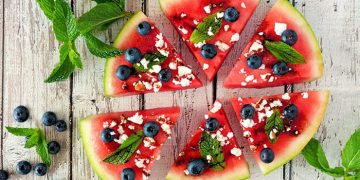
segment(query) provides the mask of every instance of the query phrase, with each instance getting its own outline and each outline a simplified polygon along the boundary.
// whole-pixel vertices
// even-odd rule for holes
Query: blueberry
[[[51,111],[44,113],[42,117],[42,121],[45,126],[50,126],[54,125],[57,121],[57,117],[55,113],[53,112],[49,112]]]
[[[206,121],[205,125],[205,129],[208,131],[212,132],[216,131],[219,127],[219,123],[217,119],[215,118],[208,118]]]
[[[119,79],[124,81],[128,79],[131,75],[133,71],[131,68],[125,65],[122,65],[118,67],[116,71],[116,75]]]
[[[25,122],[29,117],[29,110],[24,106],[19,106],[15,108],[13,112],[13,116],[16,121],[19,122]]]
[[[250,119],[254,118],[255,113],[255,109],[252,105],[248,104],[246,104],[246,106],[245,104],[241,110],[241,117],[246,119]]]
[[[260,68],[262,64],[262,60],[261,57],[260,57],[257,55],[251,55],[251,56],[247,58],[247,63],[248,67],[252,69],[256,69]]]
[[[202,159],[195,159],[191,161],[190,161],[187,167],[187,169],[190,175],[194,176],[198,176],[198,175],[202,174],[205,168],[205,164]]]
[[[150,34],[149,33],[151,30],[151,26],[148,22],[144,21],[142,22],[138,25],[138,26],[137,30],[139,34],[144,35]]]
[[[128,62],[132,64],[139,63],[142,57],[141,58],[141,53],[139,49],[135,48],[130,48],[126,50],[125,54],[125,58]]]
[[[295,44],[297,42],[298,38],[297,33],[294,31],[289,29],[287,30],[286,30],[282,33],[281,38],[282,41],[287,44],[291,46]]]
[[[58,132],[62,132],[66,131],[67,127],[67,123],[63,120],[58,120],[55,125],[55,127]]]
[[[57,154],[60,150],[61,148],[59,143],[55,141],[52,141],[48,143],[48,152],[51,154]]]
[[[276,63],[273,67],[273,72],[275,75],[282,76],[288,73],[289,72],[289,68],[286,63],[281,61],[281,62]]]
[[[102,141],[107,143],[112,142],[115,138],[115,134],[114,130],[110,129],[111,128],[108,128],[104,129],[101,133],[101,137]]]
[[[283,114],[285,117],[286,118],[290,120],[292,120],[296,118],[298,114],[298,109],[296,105],[292,104],[291,104],[286,107],[285,108]]]
[[[0,180],[6,180],[10,177],[9,176],[8,172],[4,170],[0,170]]]
[[[129,168],[126,168],[122,170],[121,176],[121,180],[135,180],[135,171],[134,173],[133,169]]]
[[[262,162],[267,163],[271,163],[274,159],[275,155],[274,157],[274,152],[269,148],[265,148],[261,151],[260,156],[260,158]]]
[[[239,11],[235,8],[233,7],[229,7],[231,8],[227,8],[225,11],[225,13],[224,17],[226,21],[230,22],[234,22],[238,20],[240,15]]]
[[[202,46],[201,50],[201,54],[204,58],[209,59],[210,59],[214,58],[217,54],[216,47],[214,45],[210,44],[206,44]]]
[[[168,69],[161,69],[161,71],[159,73],[158,77],[160,81],[165,83],[166,82],[170,81],[170,80],[172,76],[172,74],[170,70]]]
[[[153,137],[157,135],[160,129],[159,125],[155,122],[154,121],[150,121],[146,123],[145,124],[143,128],[144,134],[147,137]]]
[[[44,176],[47,172],[48,168],[47,168],[46,164],[42,163],[39,163],[35,165],[34,170],[36,175],[39,176]]]
[[[16,168],[16,172],[21,175],[25,175],[29,173],[30,172],[32,168],[31,164],[27,161],[21,161],[17,164]]]

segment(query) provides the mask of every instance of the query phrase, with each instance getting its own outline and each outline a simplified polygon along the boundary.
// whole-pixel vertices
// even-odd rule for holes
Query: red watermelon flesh
[[[218,0],[159,0],[162,9],[167,17],[174,26],[193,54],[204,71],[209,81],[212,80],[233,46],[235,42],[239,40],[239,36],[251,16],[261,0],[232,0],[230,1]],[[222,20],[221,30],[211,39],[205,43],[216,45],[217,55],[212,59],[206,59],[200,54],[202,43],[191,43],[190,38],[192,33],[197,26],[204,18],[221,10],[225,11],[228,7],[234,7],[239,11],[240,15],[239,19],[232,23]]]
[[[219,101],[215,101],[214,105],[210,111],[206,114],[199,127],[194,133],[192,137],[187,144],[184,149],[179,155],[177,159],[171,168],[165,180],[208,180],[231,179],[246,179],[250,177],[248,166],[244,156],[242,154],[241,149],[236,140],[233,133],[224,111],[222,105]],[[215,139],[219,141],[222,146],[222,150],[224,155],[224,159],[226,164],[225,168],[221,170],[214,170],[208,167],[204,171],[201,175],[197,176],[192,176],[186,171],[188,163],[192,160],[196,158],[202,158],[199,149],[199,142],[204,131],[208,133]],[[216,118],[220,124],[219,129],[215,132],[208,132],[205,130],[205,121],[209,118]]]
[[[121,180],[121,173],[124,168],[132,168],[136,174],[135,179],[138,180],[146,179],[150,174],[150,170],[154,162],[158,157],[162,146],[171,135],[171,130],[176,122],[180,112],[180,108],[161,108],[134,112],[126,112],[110,113],[92,116],[90,116],[80,121],[80,133],[85,152],[92,167],[96,173],[101,179],[112,180]],[[116,150],[120,145],[122,137],[127,137],[136,132],[143,129],[143,125],[149,121],[155,121],[161,127],[159,133],[153,138],[145,137],[135,153],[131,157],[126,164],[115,165],[103,161],[103,159]],[[101,133],[104,128],[112,128],[116,133],[117,137],[114,142],[106,143],[101,140]],[[139,118],[143,120],[139,125],[139,121],[134,121]]]
[[[309,24],[308,23],[298,10],[293,7],[288,0],[278,0],[269,12],[264,20],[251,40],[245,48],[239,59],[224,82],[224,86],[227,88],[260,88],[278,86],[286,84],[292,84],[312,81],[321,77],[323,73],[323,64],[321,50],[318,42]],[[274,64],[278,61],[263,45],[265,39],[276,41],[281,41],[281,32],[286,29],[290,29],[296,32],[298,36],[298,40],[292,47],[305,57],[306,64],[287,64],[292,69],[288,73],[282,76],[275,75],[272,70]],[[247,66],[247,58],[254,54],[259,55],[262,59],[262,66],[258,69],[252,69]]]
[[[137,12],[124,26],[117,36],[113,46],[120,49],[137,48],[140,50],[142,55],[149,53],[160,53],[167,56],[166,60],[158,66],[151,69],[151,71],[143,72],[138,72],[125,81],[120,80],[116,75],[117,68],[121,65],[126,65],[130,67],[134,66],[126,60],[124,54],[115,58],[111,58],[107,60],[105,68],[104,83],[104,92],[106,96],[121,96],[139,94],[152,92],[173,91],[177,90],[202,87],[202,83],[194,74],[191,67],[187,66],[181,56],[177,53],[173,47],[163,34],[159,30],[152,21],[141,12]],[[137,31],[138,25],[144,21],[148,22],[151,26],[151,30],[149,34],[142,36]],[[167,82],[162,82],[158,79],[159,71],[164,68],[170,70],[172,74],[172,78]],[[144,63],[148,63],[149,61],[144,60]]]
[[[267,174],[271,172],[289,161],[299,154],[317,131],[325,114],[329,98],[329,92],[325,91],[309,91],[311,92],[295,93],[278,95],[260,98],[246,98],[232,99],[232,104],[238,118],[243,129],[243,136],[248,139],[252,152],[263,173]],[[276,109],[283,113],[284,108],[291,104],[297,105],[298,111],[298,116],[292,121],[287,119],[282,116],[284,124],[284,131],[280,133],[278,140],[273,145],[269,140],[269,138],[265,132],[265,127],[267,119],[272,113]],[[274,152],[275,158],[271,163],[264,163],[260,158],[260,153],[265,148],[269,148]],[[242,108],[248,104],[252,105],[256,110],[255,115],[253,119],[246,119],[242,118],[241,113]]]

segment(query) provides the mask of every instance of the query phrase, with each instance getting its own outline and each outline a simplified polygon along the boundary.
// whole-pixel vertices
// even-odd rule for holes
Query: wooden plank
[[[62,150],[58,155],[52,156],[53,163],[46,178],[59,177],[69,178],[70,162],[69,154],[70,132],[57,133],[54,127],[44,127],[40,120],[43,113],[47,111],[52,111],[56,112],[59,118],[68,119],[70,112],[70,105],[69,101],[70,87],[69,81],[55,84],[45,84],[43,81],[51,71],[58,61],[58,44],[53,35],[50,23],[39,8],[35,1],[9,0],[4,0],[5,5],[4,19],[6,19],[4,27],[4,61],[3,68],[7,70],[4,72],[3,95],[3,126],[28,127],[38,127],[45,130],[48,141],[52,140],[56,140],[62,145]],[[27,160],[34,164],[40,162],[40,159],[35,152],[34,148],[30,150],[23,148],[24,144],[24,139],[11,135],[7,132],[3,132],[3,162],[4,168],[12,174],[11,179],[20,179],[21,177],[14,172],[16,164],[21,160]],[[24,105],[28,107],[30,111],[30,118],[27,122],[20,124],[15,122],[12,117],[13,109],[19,105]],[[41,179],[31,173],[25,177],[31,179]]]
[[[331,92],[331,98],[327,113],[319,130],[316,136],[320,141],[326,153],[331,166],[337,166],[341,165],[341,150],[352,132],[360,126],[359,122],[360,110],[359,104],[360,98],[359,78],[360,48],[359,34],[360,20],[360,13],[358,10],[360,7],[360,2],[349,0],[331,2],[318,0],[310,1],[301,0],[297,2],[296,6],[305,16],[311,25],[320,42],[324,58],[324,66],[325,72],[323,78],[314,82],[294,86],[296,91],[300,91],[310,89],[329,89]],[[292,175],[292,179],[334,179],[329,176],[325,175],[309,166],[301,155],[293,160]]]
[[[135,96],[116,98],[107,98],[103,96],[103,75],[105,63],[105,59],[102,59],[95,57],[89,53],[83,40],[78,42],[79,51],[82,56],[84,65],[84,71],[75,74],[73,82],[72,105],[73,114],[72,133],[72,179],[98,179],[91,167],[87,159],[80,140],[78,123],[80,119],[90,115],[101,113],[119,111],[139,110],[142,106],[141,101],[142,96]],[[77,17],[81,15],[93,7],[96,4],[92,1],[76,0],[78,1],[74,1],[74,8]],[[97,34],[99,37],[109,43],[109,42],[113,41],[121,26],[125,22],[120,22],[112,26],[111,30]],[[132,1],[127,1],[127,9],[134,11],[141,10],[143,5],[142,0],[134,0]]]
[[[0,126],[1,126],[0,130],[0,134],[2,134],[3,126],[3,108],[2,97],[3,77],[2,75],[3,71],[3,61],[4,63],[3,54],[4,50],[3,47],[4,43],[3,39],[4,31],[3,26],[4,28],[4,11],[3,13],[4,7],[4,2],[1,2],[0,5],[0,73],[1,71],[0,80],[1,87],[0,98],[1,102],[0,107]],[[0,168],[4,167],[3,166],[2,159],[3,155],[1,153],[0,162]],[[0,138],[0,152],[4,152],[2,150],[2,138]]]

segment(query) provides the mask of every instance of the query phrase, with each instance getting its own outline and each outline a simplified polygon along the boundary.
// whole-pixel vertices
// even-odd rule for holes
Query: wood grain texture
[[[4,50],[4,43],[3,39],[4,31],[4,2],[0,2],[0,73],[1,71],[0,80],[1,88],[3,87],[3,66],[4,58],[3,54]],[[2,137],[3,125],[3,105],[2,101],[1,100],[0,106],[0,131],[1,137]],[[3,147],[2,145],[3,139],[4,138],[0,138],[0,152],[2,152]],[[3,166],[3,159],[1,154],[0,159],[0,168],[4,167]],[[0,99],[3,100],[2,91],[3,93],[2,88],[0,94]]]

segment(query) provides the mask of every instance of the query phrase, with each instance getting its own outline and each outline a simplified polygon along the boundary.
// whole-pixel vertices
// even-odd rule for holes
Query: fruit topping
[[[282,76],[288,73],[290,69],[289,69],[288,65],[284,62],[280,61],[281,62],[277,62],[273,67],[273,72],[275,75]]]
[[[19,122],[25,122],[29,117],[29,113],[28,109],[24,106],[19,106],[15,108],[13,112],[13,116],[16,121]]]
[[[122,170],[121,176],[121,180],[135,180],[135,173],[133,169],[129,168],[126,168]]]
[[[128,62],[132,64],[139,63],[142,57],[141,54],[140,50],[136,48],[130,48],[126,50],[125,54],[125,58]]]
[[[46,164],[42,163],[39,163],[35,165],[34,170],[36,175],[39,176],[44,176],[47,172],[48,168],[47,168]]]
[[[125,81],[126,80],[130,77],[133,71],[131,68],[126,65],[122,65],[118,67],[116,71],[116,75],[118,79]]]
[[[104,129],[101,133],[101,138],[103,142],[107,143],[112,142],[115,138],[115,134],[114,130],[110,129],[111,128],[108,128]]]
[[[226,21],[230,22],[234,22],[238,20],[240,15],[239,11],[235,8],[233,7],[228,8],[226,9],[224,17]]]
[[[6,180],[10,177],[9,176],[8,172],[4,170],[0,170],[0,180]]]
[[[187,171],[188,171],[190,175],[194,176],[198,176],[202,174],[205,168],[205,164],[202,159],[198,158],[196,159],[195,159],[189,162],[188,166],[187,167]]]
[[[260,156],[260,158],[262,162],[266,163],[270,163],[274,160],[275,156],[273,151],[269,148],[265,148],[261,151]]]
[[[254,54],[254,55],[249,56],[247,59],[247,63],[248,67],[252,69],[256,69],[260,68],[262,64],[262,60],[260,56]]]
[[[172,76],[171,71],[168,69],[161,69],[158,76],[159,80],[164,83],[167,82],[169,82]]]
[[[288,29],[289,30],[285,30],[281,35],[281,40],[287,44],[291,46],[295,44],[297,42],[298,38],[297,33],[295,31]]]
[[[21,175],[25,175],[29,173],[32,169],[32,168],[31,164],[27,161],[20,161],[16,166],[16,172]]]
[[[246,106],[245,104],[241,110],[241,117],[243,117],[245,119],[252,119],[254,117],[255,113],[255,109],[252,105],[248,104]]]
[[[55,125],[56,130],[59,132],[63,132],[67,130],[67,123],[63,120],[58,120]]]
[[[290,120],[294,120],[297,117],[298,113],[298,109],[296,105],[292,104],[291,104],[286,107],[285,108],[283,114],[285,117],[286,118]]]
[[[157,135],[160,129],[159,125],[155,122],[154,121],[150,121],[146,123],[145,124],[143,128],[144,134],[147,137],[153,137]]]
[[[61,149],[60,144],[56,141],[52,141],[48,143],[48,151],[49,153],[55,155],[53,154],[57,154],[60,150]]]
[[[45,126],[50,126],[54,125],[57,121],[57,117],[55,113],[53,112],[49,112],[51,111],[44,113],[42,117],[42,121]]]
[[[214,45],[210,44],[206,44],[202,46],[201,50],[201,54],[204,58],[209,59],[210,59],[214,58],[217,54],[216,47]]]
[[[210,118],[206,119],[205,129],[208,131],[212,132],[216,131],[219,127],[219,123],[217,119],[215,118]]]
[[[148,22],[144,21],[142,22],[138,25],[138,29],[137,30],[141,35],[145,35],[149,34],[151,30],[151,26]]]

